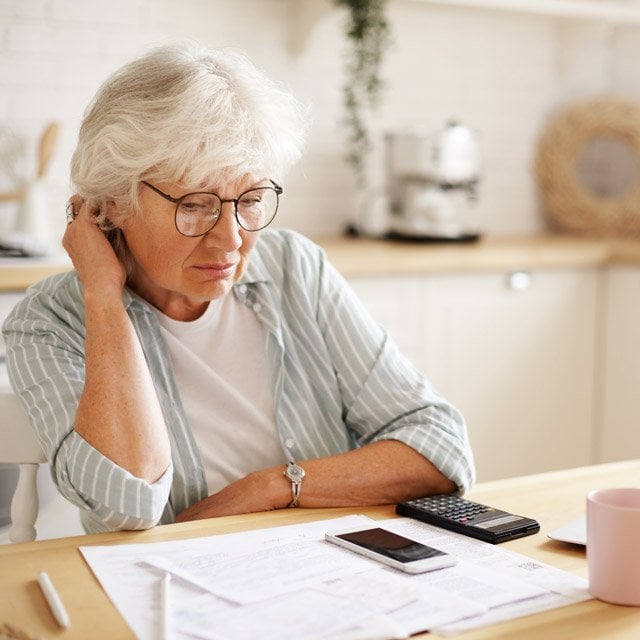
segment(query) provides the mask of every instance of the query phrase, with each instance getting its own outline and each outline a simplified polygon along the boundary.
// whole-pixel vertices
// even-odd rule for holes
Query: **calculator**
[[[536,533],[540,530],[540,525],[536,520],[507,512],[482,504],[471,501],[452,494],[442,494],[403,502],[396,504],[396,513],[406,516],[449,530],[494,544]]]

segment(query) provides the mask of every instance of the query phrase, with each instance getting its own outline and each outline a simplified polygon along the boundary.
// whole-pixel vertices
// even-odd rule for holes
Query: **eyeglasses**
[[[274,218],[277,212],[279,201],[279,197],[284,190],[272,180],[268,180],[272,186],[254,188],[244,192],[234,199],[222,199],[217,194],[208,192],[199,192],[189,193],[178,198],[172,197],[146,181],[141,182],[146,186],[167,200],[175,204],[175,225],[178,232],[185,236],[194,237],[205,235],[215,226],[221,215],[222,205],[226,202],[233,203],[235,216],[240,227],[247,231],[258,231],[268,226]]]

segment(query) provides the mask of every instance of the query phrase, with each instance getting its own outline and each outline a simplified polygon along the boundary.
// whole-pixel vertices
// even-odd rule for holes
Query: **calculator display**
[[[520,521],[521,518],[519,516],[509,515],[496,518],[492,518],[484,522],[478,522],[475,526],[486,529],[500,526],[502,525]]]

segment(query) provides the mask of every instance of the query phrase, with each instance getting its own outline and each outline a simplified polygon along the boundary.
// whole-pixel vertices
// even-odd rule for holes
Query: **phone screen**
[[[334,536],[402,563],[407,563],[446,555],[445,553],[415,541],[381,528],[368,529],[340,534]]]

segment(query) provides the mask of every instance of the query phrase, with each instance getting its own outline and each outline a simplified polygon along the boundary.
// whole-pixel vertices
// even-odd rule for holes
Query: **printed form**
[[[358,515],[309,523],[175,541],[143,544],[83,547],[79,548],[105,591],[138,638],[145,640],[159,637],[162,623],[162,577],[171,574],[171,596],[170,637],[218,640],[281,640],[283,635],[314,640],[378,640],[404,638],[421,630],[448,636],[475,627],[589,599],[586,580],[515,553],[407,518],[395,518],[380,522]],[[325,532],[364,526],[381,526],[459,557],[457,566],[422,574],[408,575],[324,541]]]

